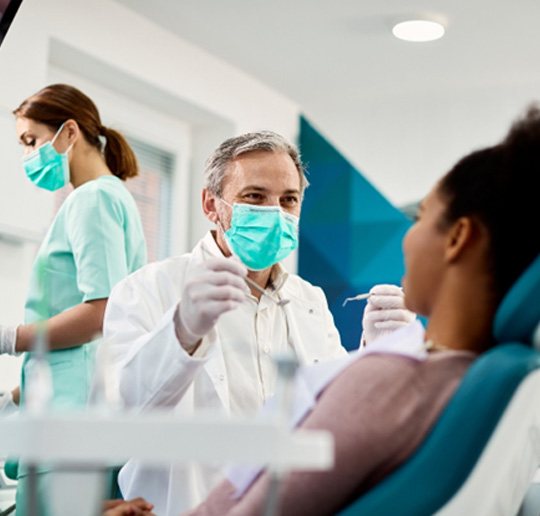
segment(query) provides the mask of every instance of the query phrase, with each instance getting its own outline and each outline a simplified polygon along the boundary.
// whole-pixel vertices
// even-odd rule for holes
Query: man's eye
[[[295,196],[288,196],[290,197],[286,197],[281,200],[282,203],[285,204],[290,205],[299,203],[298,202],[298,198]]]
[[[244,198],[250,200],[257,201],[262,199],[262,195],[258,193],[249,193],[244,195]]]

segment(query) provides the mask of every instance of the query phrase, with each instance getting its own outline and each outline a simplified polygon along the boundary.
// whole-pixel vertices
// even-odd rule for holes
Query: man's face
[[[284,211],[299,217],[301,208],[300,175],[291,157],[286,152],[254,151],[242,155],[228,165],[222,187],[222,199],[231,205],[235,203],[250,204],[264,206],[280,206]],[[218,224],[218,242],[222,248],[226,250],[226,245],[222,238],[221,230],[225,231],[230,228],[232,209],[219,198],[205,190],[203,197],[203,207],[208,218]]]

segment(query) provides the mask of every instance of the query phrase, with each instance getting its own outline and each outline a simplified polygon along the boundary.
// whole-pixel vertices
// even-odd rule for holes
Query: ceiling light
[[[408,20],[396,24],[392,30],[394,36],[405,41],[422,42],[432,41],[440,38],[445,34],[445,29],[443,25],[437,22],[425,20]]]

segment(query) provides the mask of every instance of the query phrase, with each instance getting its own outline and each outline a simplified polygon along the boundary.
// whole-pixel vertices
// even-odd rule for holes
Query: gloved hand
[[[236,308],[244,301],[249,290],[244,280],[247,274],[247,268],[236,260],[219,257],[214,257],[207,260],[197,267],[192,276],[186,283],[183,290],[175,319],[177,336],[181,344],[188,353],[193,352],[202,337],[212,329],[221,315]]]
[[[5,416],[13,413],[18,410],[18,405],[14,404],[12,393],[9,391],[0,391],[0,416]]]
[[[4,326],[0,325],[0,354],[19,355],[15,350],[16,339],[17,331],[17,327],[12,327]]]
[[[368,345],[379,337],[390,333],[413,322],[416,318],[416,314],[406,309],[404,303],[404,295],[402,290],[399,286],[382,284],[374,286],[369,292],[370,294],[363,316],[363,333],[361,341],[361,345]]]

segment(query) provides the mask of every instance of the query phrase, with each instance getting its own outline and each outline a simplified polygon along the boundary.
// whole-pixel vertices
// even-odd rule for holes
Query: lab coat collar
[[[270,280],[272,288],[275,292],[277,292],[282,289],[288,277],[288,273],[280,263],[278,263],[273,266],[271,273]]]

